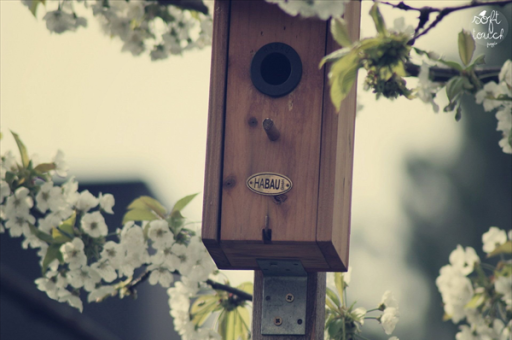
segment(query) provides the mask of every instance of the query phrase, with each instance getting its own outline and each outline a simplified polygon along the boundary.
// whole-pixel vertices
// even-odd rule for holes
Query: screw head
[[[278,316],[274,318],[274,323],[277,327],[278,326],[282,325],[283,321],[284,320],[280,317]]]
[[[288,295],[287,293],[285,300],[286,298],[286,301],[290,303],[294,301],[294,298],[293,294],[289,293]]]

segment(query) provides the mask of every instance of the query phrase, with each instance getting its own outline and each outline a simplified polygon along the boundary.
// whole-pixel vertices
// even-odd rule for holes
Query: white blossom
[[[79,238],[75,238],[70,242],[68,242],[62,245],[60,248],[64,261],[69,264],[69,268],[73,270],[81,267],[85,265],[87,261],[84,251],[84,245],[83,241]]]
[[[400,17],[393,20],[393,27],[388,30],[395,33],[402,33],[404,34],[412,37],[414,34],[414,27],[410,25],[405,26],[405,19],[404,17]]]
[[[100,302],[104,297],[113,295],[116,291],[116,289],[112,286],[100,286],[90,292],[88,296],[88,302]]]
[[[33,225],[35,222],[35,218],[27,212],[26,213],[20,212],[15,212],[17,214],[9,216],[5,224],[5,228],[9,230],[10,237],[19,237],[22,235],[29,236],[31,233],[30,229],[30,225]]]
[[[353,310],[352,313],[357,319],[356,321],[360,323],[362,325],[364,325],[364,319],[366,315],[367,311],[365,308],[361,307],[360,307]]]
[[[91,194],[88,190],[85,190],[81,192],[75,205],[77,209],[86,212],[93,208],[97,206],[99,202],[99,200]]]
[[[152,241],[153,248],[158,249],[163,249],[169,246],[174,242],[174,238],[169,228],[168,222],[164,220],[154,220],[149,223],[148,236]]]
[[[122,260],[123,250],[120,244],[118,244],[112,241],[108,241],[103,245],[103,249],[100,255],[102,260],[108,260],[108,261],[113,267],[117,269],[119,265],[121,260]]]
[[[507,309],[512,309],[512,276],[508,275],[510,276],[500,276],[496,279],[494,283],[495,289],[497,293],[503,294],[503,302],[504,300],[507,306]]]
[[[110,264],[109,260],[102,260],[92,264],[91,267],[93,269],[98,273],[105,282],[111,282],[115,280],[118,276],[116,271],[112,265]]]
[[[383,295],[380,303],[379,304],[379,309],[383,310],[390,307],[399,309],[398,308],[398,303],[391,291],[387,290]]]
[[[64,199],[62,195],[62,188],[55,186],[53,186],[53,182],[50,181],[43,184],[39,189],[39,191],[35,198],[36,200],[38,210],[44,213],[49,209],[52,211],[57,211],[62,208],[65,203]]]
[[[394,330],[399,320],[399,313],[397,308],[389,307],[384,310],[384,311],[379,320],[382,325],[384,329],[386,334],[390,335]]]
[[[115,200],[113,195],[112,194],[108,194],[102,195],[104,194],[100,193],[98,198],[99,200],[99,204],[101,209],[107,213],[112,214],[114,213],[112,209],[112,208],[115,204]]]
[[[151,273],[149,277],[149,283],[152,285],[156,285],[158,282],[162,287],[166,288],[170,287],[170,285],[174,280],[173,275],[166,266],[152,264],[148,268],[148,270],[152,272]]]
[[[496,84],[495,82],[490,82],[485,84],[483,88],[475,94],[476,103],[483,105],[485,111],[490,111],[503,105],[504,101],[495,99],[501,95],[506,95],[510,93],[510,91],[505,83]]]
[[[58,301],[61,302],[65,302],[69,304],[71,306],[78,309],[81,313],[83,310],[83,304],[79,296],[76,295],[65,289],[63,289],[58,291]]]
[[[316,16],[323,20],[327,20],[331,17],[341,17],[344,13],[346,1],[342,0],[334,1],[312,0],[265,0],[270,3],[276,3],[285,12],[292,16],[299,15],[305,17],[311,17]]]
[[[134,269],[149,261],[149,256],[147,252],[147,247],[142,229],[142,228],[136,225],[132,222],[127,222],[124,226],[121,232],[121,247],[122,251],[121,260],[119,266],[120,273],[128,277],[133,275]]]
[[[512,106],[510,103],[509,105],[498,111],[497,110],[496,117],[498,121],[497,131],[502,131],[502,138],[499,142],[499,144],[502,149],[504,153],[512,154],[512,135],[511,137],[512,131]]]
[[[490,253],[495,250],[496,247],[500,245],[505,243],[507,240],[507,236],[504,230],[502,230],[496,227],[490,227],[489,231],[483,234],[482,237],[483,247],[483,251],[487,253]]]
[[[93,238],[97,238],[102,236],[106,236],[108,233],[108,228],[105,222],[104,218],[99,211],[96,211],[92,213],[87,213],[82,217],[81,222],[81,226],[83,231]]]
[[[418,81],[417,94],[421,101],[428,104],[432,105],[434,112],[438,113],[439,107],[434,101],[435,96],[439,88],[439,84],[431,81],[429,73],[430,67],[427,63],[423,62],[420,68],[420,72],[418,76]]]
[[[95,288],[96,284],[100,282],[101,278],[99,274],[95,270],[90,267],[83,265],[82,267],[74,269],[68,272],[67,276],[69,284],[75,288],[79,288],[83,287],[86,291],[91,292]]]
[[[500,83],[502,82],[506,83],[509,88],[512,88],[512,60],[508,59],[504,64],[500,72],[499,77]]]
[[[64,159],[64,153],[60,150],[58,150],[56,155],[53,159],[53,163],[56,165],[55,172],[59,177],[66,177],[67,175],[67,171],[70,169]]]
[[[6,217],[10,219],[10,216],[24,216],[29,213],[29,209],[33,207],[33,199],[29,196],[30,192],[26,187],[21,187],[15,190],[13,195],[9,196],[6,201]]]
[[[478,256],[475,251],[472,247],[466,247],[466,251],[462,246],[458,245],[456,249],[450,254],[449,259],[452,266],[459,269],[464,275],[468,275],[472,272],[474,267],[474,263],[480,261]]]
[[[463,319],[465,316],[464,306],[470,301],[474,293],[471,281],[462,273],[461,269],[450,265],[446,265],[441,268],[440,273],[436,280],[436,284],[442,296],[442,301],[443,299],[445,313],[450,316],[453,322],[456,323]]]
[[[180,258],[173,253],[172,253],[171,249],[173,248],[169,247],[166,247],[168,248],[161,249],[157,251],[157,253],[152,256],[151,257],[151,262],[155,264],[163,264],[167,267],[168,267],[170,271],[174,271],[179,269],[181,262]]]
[[[77,192],[78,188],[78,182],[76,181],[74,176],[61,186],[63,190],[63,196],[67,203],[71,205],[75,205],[79,199],[81,195]]]
[[[11,193],[10,187],[9,187],[8,183],[3,180],[0,180],[0,202],[1,204],[4,200],[4,198],[8,197]]]
[[[455,338],[457,339],[455,340],[480,340],[479,337],[475,336],[470,328],[466,325],[461,325],[460,328],[459,326],[460,332],[456,334]]]

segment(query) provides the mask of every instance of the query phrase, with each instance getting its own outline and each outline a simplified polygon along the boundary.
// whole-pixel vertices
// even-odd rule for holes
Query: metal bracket
[[[305,335],[306,313],[307,281],[307,274],[300,261],[286,260],[256,260],[264,276],[263,281],[263,289],[261,331],[261,335]]]

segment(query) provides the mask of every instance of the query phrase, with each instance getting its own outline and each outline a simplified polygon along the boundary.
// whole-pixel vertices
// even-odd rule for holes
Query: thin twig
[[[452,77],[459,76],[460,72],[456,70],[451,68],[437,67],[430,67],[430,77],[432,81],[437,82],[446,82],[452,78]],[[482,83],[487,83],[493,81],[497,83],[499,82],[499,75],[501,68],[499,67],[490,67],[488,68],[475,70],[475,74]],[[412,63],[406,63],[405,66],[406,71],[409,76],[418,77],[420,70],[420,66]]]
[[[205,282],[213,288],[213,289],[225,291],[236,295],[242,300],[247,301],[252,301],[253,297],[252,295],[248,293],[233,287],[216,282],[213,281],[209,279],[205,281]]]
[[[89,340],[121,340],[117,336],[108,331],[86,316],[75,311],[70,307],[58,304],[49,300],[43,293],[34,292],[34,286],[27,282],[11,269],[0,263],[0,290],[4,298],[12,299],[22,308],[37,318],[43,320],[58,330],[66,333],[74,339]]]

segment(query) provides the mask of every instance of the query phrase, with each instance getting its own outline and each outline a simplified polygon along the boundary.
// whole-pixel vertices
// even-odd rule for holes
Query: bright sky
[[[165,61],[151,62],[148,56],[134,57],[121,51],[121,42],[103,35],[95,19],[90,15],[88,28],[61,35],[48,33],[41,18],[45,11],[41,8],[37,21],[19,1],[1,1],[1,108],[2,153],[9,149],[17,150],[8,130],[18,132],[31,153],[39,153],[41,161],[49,161],[60,147],[64,152],[72,172],[81,181],[113,181],[142,178],[168,207],[183,196],[203,190],[210,57],[211,49],[187,53],[182,57],[173,57]],[[434,114],[430,107],[418,101],[398,100],[391,102],[383,99],[375,103],[374,95],[361,90],[359,98],[364,107],[356,121],[356,141],[353,195],[351,264],[354,268],[348,297],[369,308],[378,303],[383,292],[390,289],[397,295],[403,312],[398,327],[419,327],[422,313],[430,302],[424,280],[417,271],[407,265],[406,252],[410,226],[399,202],[406,185],[404,163],[404,157],[411,154],[427,157],[442,164],[450,164],[461,142],[461,125],[456,124],[452,114]],[[431,37],[425,37],[419,46],[454,55],[458,29],[448,25],[467,19],[453,15],[438,27]],[[363,2],[362,36],[373,35],[373,26],[367,14],[372,3]],[[200,220],[202,201],[199,197],[184,213],[193,220]],[[230,276],[234,283],[252,278],[252,272],[232,272]],[[388,25],[392,25],[392,19],[404,12],[384,10]],[[414,14],[406,18],[408,23],[414,25]],[[438,6],[446,6],[450,2],[440,0]],[[428,1],[429,6],[436,6],[435,1]],[[120,213],[125,207],[114,207]]]

